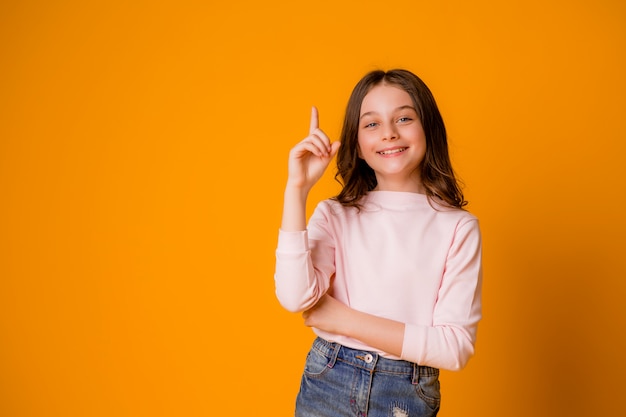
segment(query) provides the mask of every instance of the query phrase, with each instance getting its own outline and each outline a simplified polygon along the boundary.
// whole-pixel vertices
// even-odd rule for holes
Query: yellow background
[[[359,78],[370,69],[404,67],[420,75],[433,90],[449,130],[453,163],[465,183],[471,211],[480,217],[484,238],[484,315],[475,356],[464,371],[442,373],[442,416],[623,416],[626,273],[625,249],[626,3],[617,0],[431,1],[317,1],[313,2],[239,1],[3,1],[0,11],[0,415],[10,417],[43,416],[290,416],[311,334],[298,317],[281,309],[274,297],[274,254],[288,150],[307,133],[310,105],[319,106],[322,126],[332,138],[338,135],[348,94]],[[312,194],[311,203],[338,191],[330,173]]]

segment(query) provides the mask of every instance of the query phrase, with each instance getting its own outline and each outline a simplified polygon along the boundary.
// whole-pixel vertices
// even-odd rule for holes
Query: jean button
[[[373,356],[370,354],[366,354],[364,358],[364,361],[369,364],[370,363],[373,361]]]

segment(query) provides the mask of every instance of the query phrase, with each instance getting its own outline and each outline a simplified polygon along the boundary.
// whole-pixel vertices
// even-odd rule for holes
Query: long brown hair
[[[421,79],[409,71],[401,69],[387,71],[375,70],[365,75],[354,88],[348,102],[340,139],[342,144],[337,153],[337,171],[335,178],[343,185],[342,189],[335,199],[343,205],[360,207],[359,200],[366,194],[377,186],[376,174],[358,154],[358,128],[362,101],[368,92],[374,87],[383,83],[397,86],[409,94],[413,102],[424,131],[426,139],[426,152],[421,165],[421,179],[429,199],[436,197],[452,207],[462,208],[467,204],[458,181],[453,170],[449,156],[446,131],[443,120],[431,91]]]

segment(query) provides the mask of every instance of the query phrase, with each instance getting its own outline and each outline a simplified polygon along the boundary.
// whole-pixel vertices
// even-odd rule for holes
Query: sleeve
[[[432,326],[406,324],[403,345],[402,358],[419,364],[453,371],[462,369],[474,353],[474,348],[478,323],[481,318],[482,252],[481,236],[477,220],[475,218],[458,225],[448,254],[442,280],[434,310]]]
[[[284,308],[292,312],[300,312],[311,308],[327,291],[330,285],[330,279],[335,271],[335,247],[327,216],[324,210],[319,205],[311,217],[307,230],[295,232],[287,232],[279,229],[278,243],[276,253],[275,284],[277,298]]]

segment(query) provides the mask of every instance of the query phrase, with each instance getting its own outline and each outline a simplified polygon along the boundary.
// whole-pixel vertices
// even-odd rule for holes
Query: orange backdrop
[[[9,417],[46,416],[137,416],[290,415],[311,333],[297,317],[281,309],[274,296],[274,254],[288,149],[307,134],[310,105],[318,105],[323,129],[336,138],[350,89],[367,70],[405,67],[419,74],[434,91],[449,129],[453,162],[465,183],[471,211],[480,217],[484,236],[484,312],[475,359],[460,373],[443,372],[443,416],[622,416],[621,397],[624,378],[626,269],[624,236],[626,112],[626,3],[617,0],[431,1],[320,1],[303,3],[269,1],[7,1],[0,2],[0,415]],[[330,175],[315,190],[311,200],[328,197],[338,190]]]

